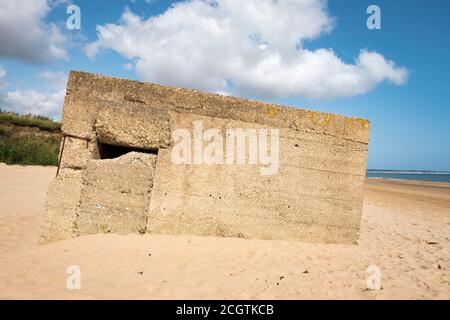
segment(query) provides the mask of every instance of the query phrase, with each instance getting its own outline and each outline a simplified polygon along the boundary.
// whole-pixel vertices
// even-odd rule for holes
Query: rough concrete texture
[[[117,232],[115,233],[145,232],[147,220],[147,214],[153,182],[153,178],[156,159],[156,155],[141,153],[131,152],[116,159],[98,160],[90,160],[84,173],[83,186],[81,191],[80,204],[77,212],[76,229],[79,234],[102,233]]]
[[[305,134],[291,129],[283,128],[280,133],[280,170],[276,175],[260,176],[259,166],[241,165],[184,165],[174,164],[171,160],[170,150],[159,150],[154,187],[152,194],[147,228],[148,232],[168,234],[187,233],[214,236],[227,236],[247,238],[306,240],[339,243],[355,242],[358,237],[361,210],[362,188],[364,173],[364,148],[358,142],[344,141],[340,144],[326,136],[314,134]],[[172,114],[172,129],[189,127],[194,120],[201,120],[205,130],[209,128],[219,128],[224,125],[228,128],[262,128],[266,126],[247,122],[200,116],[186,113]]]
[[[168,146],[170,141],[169,114],[167,110],[154,108],[148,109],[142,107],[142,105],[134,103],[122,103],[119,105],[114,105],[99,108],[95,124],[95,130],[98,141],[109,144],[127,146],[145,149],[151,149],[155,150]]]
[[[334,243],[357,243],[362,203],[362,186],[364,178],[370,126],[367,120],[347,117],[178,88],[113,78],[81,72],[70,72],[62,120],[65,142],[61,154],[61,168],[58,176],[49,188],[42,242],[46,242],[83,234],[102,232],[184,234],[270,239],[280,239]],[[174,129],[189,129],[192,133],[195,121],[202,121],[203,129],[221,129],[224,136],[226,128],[259,129],[279,129],[279,169],[277,174],[265,176],[260,174],[261,165],[244,164],[208,165],[174,163],[170,157],[174,144],[170,137]]]
[[[77,216],[77,211],[80,200],[80,195],[82,187],[83,171],[71,169],[60,169],[58,175],[50,184],[47,193],[46,208],[40,241],[42,243],[68,238],[72,237],[76,235],[75,225]]]
[[[63,139],[63,147],[60,149],[64,151],[60,154],[60,168],[85,169],[88,161],[94,158],[99,158],[98,149],[96,142],[69,136],[68,136]]]

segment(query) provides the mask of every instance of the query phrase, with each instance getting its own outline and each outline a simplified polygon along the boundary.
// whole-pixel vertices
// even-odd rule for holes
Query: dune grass
[[[6,123],[20,126],[35,127],[45,131],[56,132],[60,131],[61,126],[60,123],[56,122],[49,118],[44,116],[38,115],[33,115],[29,114],[23,115],[16,113],[7,111],[0,108],[0,123]]]
[[[49,165],[54,166],[58,165],[58,157],[61,138],[60,131],[60,124],[48,118],[40,116],[24,115],[20,115],[15,113],[5,112],[0,110],[0,162],[8,164],[35,165]],[[39,128],[38,133],[28,132],[19,128],[30,127]],[[46,134],[38,134],[43,131]]]

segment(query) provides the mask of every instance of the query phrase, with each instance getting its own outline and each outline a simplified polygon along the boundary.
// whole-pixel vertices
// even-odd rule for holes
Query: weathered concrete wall
[[[305,241],[337,243],[355,243],[358,238],[362,201],[362,192],[369,135],[369,122],[365,120],[241,99],[152,84],[113,78],[79,72],[70,72],[62,120],[62,128],[65,138],[59,174],[49,188],[42,242],[52,241],[82,234],[102,232],[184,234],[270,239],[285,239]],[[170,158],[174,143],[170,134],[177,129],[187,129],[193,133],[194,122],[202,122],[203,129],[221,129],[224,141],[226,129],[279,129],[279,171],[272,175],[260,175],[261,166],[252,164],[177,164]],[[111,156],[104,144],[134,148],[134,152],[112,159],[103,159]]]

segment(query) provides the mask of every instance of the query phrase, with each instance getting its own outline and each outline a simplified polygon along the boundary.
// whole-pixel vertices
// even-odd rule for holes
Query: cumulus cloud
[[[6,108],[15,112],[26,114],[30,113],[38,115],[44,115],[52,118],[56,118],[60,115],[60,111],[63,104],[64,94],[64,90],[50,93],[36,90],[22,90],[7,92],[3,99]]]
[[[334,22],[327,10],[326,0],[190,0],[173,5],[162,14],[145,19],[126,9],[118,23],[97,26],[97,40],[84,48],[87,55],[93,58],[102,50],[109,49],[114,50],[134,64],[135,72],[144,80],[211,91],[270,98],[299,96],[321,99],[344,97],[363,94],[371,90],[385,80],[399,86],[407,80],[407,70],[384,58],[381,54],[363,49],[351,64],[343,62],[332,49],[307,50],[302,42],[319,37],[333,28]]]
[[[29,113],[43,115],[53,118],[59,118],[62,109],[65,93],[65,88],[68,76],[66,73],[60,72],[44,71],[37,76],[46,84],[46,90],[37,90],[33,89],[9,91],[0,95],[0,106],[5,109],[20,113],[27,114]]]
[[[33,63],[41,63],[51,58],[66,58],[67,53],[64,47],[66,39],[57,25],[45,22],[45,18],[53,5],[58,3],[45,0],[16,0],[12,1],[0,1],[0,37],[1,41],[0,50],[0,58],[11,58]]]

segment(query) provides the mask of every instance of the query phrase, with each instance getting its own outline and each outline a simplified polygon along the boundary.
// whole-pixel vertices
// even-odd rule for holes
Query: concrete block
[[[147,210],[153,185],[153,176],[156,159],[156,155],[132,152],[116,159],[100,160],[89,160],[84,176],[77,219],[77,231],[81,234],[114,232],[121,233],[141,233],[145,232],[147,216]]]
[[[92,159],[99,159],[99,152],[96,141],[91,141],[70,136],[66,136],[64,143],[64,149],[61,155],[60,166],[62,168],[81,169],[85,169],[88,161]]]
[[[83,172],[79,170],[67,169],[61,169],[58,176],[50,183],[47,193],[47,198],[45,206],[45,212],[42,227],[41,236],[38,242],[43,243],[69,238],[77,235],[75,225],[76,217],[80,199],[80,194],[82,186],[82,178]]]
[[[99,109],[95,126],[98,141],[108,144],[126,146],[145,149],[151,149],[155,150],[168,147],[170,142],[169,115],[167,110],[150,107],[146,107],[139,103],[125,102],[119,105],[110,105]]]

